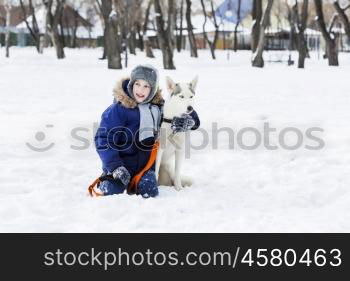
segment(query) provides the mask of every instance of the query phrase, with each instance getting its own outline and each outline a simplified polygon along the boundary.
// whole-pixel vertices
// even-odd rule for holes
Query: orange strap
[[[95,192],[94,187],[101,182],[100,178],[98,178],[88,187],[88,191],[91,197],[95,197],[93,196],[97,197],[105,195],[104,194],[96,191]]]
[[[131,182],[129,183],[128,190],[129,193],[136,193],[137,191],[137,186],[142,177],[144,173],[150,169],[154,163],[156,159],[157,153],[159,146],[159,140],[154,143],[154,144],[148,161],[144,168],[132,178]],[[104,196],[104,194],[99,192],[95,191],[95,186],[102,182],[101,181],[99,177],[88,187],[88,191],[91,197],[95,197]]]
[[[129,194],[131,192],[136,193],[137,191],[137,186],[142,177],[144,173],[150,169],[154,163],[156,159],[157,153],[159,146],[159,140],[157,140],[154,144],[152,149],[150,157],[147,163],[143,169],[133,177],[130,183],[129,182],[128,190]]]

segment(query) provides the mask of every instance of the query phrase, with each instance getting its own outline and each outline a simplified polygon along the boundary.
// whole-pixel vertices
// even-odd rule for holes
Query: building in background
[[[63,38],[65,46],[70,47],[97,47],[97,36],[94,32],[93,24],[80,15],[81,14],[68,4],[66,4],[63,10],[62,16],[60,20],[60,34]],[[25,17],[30,26],[32,25],[33,17],[29,8],[30,7],[25,6],[25,13],[21,6],[15,6],[11,9],[10,20],[10,30],[11,34],[10,41],[11,46],[16,46],[23,47],[36,45],[32,38],[25,22]],[[35,9],[35,15],[38,25],[41,34],[45,34],[45,17],[46,15],[44,6],[40,6]],[[4,45],[5,35],[7,29],[6,26],[6,11],[4,6],[0,4],[0,41],[1,45]]]

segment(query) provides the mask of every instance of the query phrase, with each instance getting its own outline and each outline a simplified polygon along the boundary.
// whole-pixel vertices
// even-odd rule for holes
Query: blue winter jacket
[[[102,170],[106,173],[110,173],[120,166],[126,167],[132,176],[141,170],[146,164],[149,158],[151,149],[155,141],[153,137],[139,142],[138,132],[140,124],[140,113],[136,101],[129,96],[127,91],[128,79],[124,79],[119,82],[114,90],[114,96],[117,101],[108,107],[102,114],[100,125],[95,136],[95,145],[102,162]],[[160,90],[158,90],[155,96],[151,101],[151,103],[162,107],[164,102]],[[192,129],[198,128],[200,124],[199,118],[194,110],[192,116],[196,123]]]

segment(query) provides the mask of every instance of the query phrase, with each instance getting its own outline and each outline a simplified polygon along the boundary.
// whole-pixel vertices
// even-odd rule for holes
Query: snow
[[[310,28],[306,28],[304,33],[307,35],[311,35],[309,36],[314,35],[320,36],[322,35],[321,32],[318,31]]]
[[[199,59],[189,58],[189,52],[175,53],[176,72],[161,69],[162,58],[160,51],[155,51],[156,59],[146,59],[141,52],[137,57],[129,55],[129,69],[108,71],[105,61],[97,60],[103,54],[101,49],[66,50],[67,59],[56,60],[53,49],[45,50],[44,56],[37,54],[34,48],[11,48],[11,59],[0,57],[1,126],[0,139],[0,232],[350,232],[350,155],[349,106],[350,102],[348,76],[350,69],[350,58],[348,54],[340,54],[340,67],[328,67],[326,60],[318,60],[317,53],[311,53],[312,58],[306,61],[306,69],[302,70],[282,64],[267,63],[264,69],[251,68],[250,63],[251,52],[231,53],[227,61],[227,51],[217,51],[217,61],[211,60],[209,51],[199,51]],[[172,188],[161,186],[159,198],[143,199],[138,196],[118,195],[94,199],[87,196],[87,187],[100,173],[100,161],[91,142],[102,112],[112,101],[112,88],[117,80],[125,75],[138,63],[150,63],[160,68],[161,86],[165,90],[165,76],[169,75],[176,81],[190,81],[197,73],[199,77],[195,107],[201,119],[201,128],[211,134],[215,121],[219,128],[228,127],[234,131],[233,146],[228,144],[227,132],[220,132],[216,150],[212,138],[209,146],[201,150],[192,149],[184,167],[184,174],[194,177],[195,184],[178,192]],[[304,145],[315,145],[314,141],[304,137],[302,147],[296,150],[282,149],[277,135],[286,127],[294,127],[304,133],[309,127],[321,127],[325,132],[316,134],[325,141],[325,147],[319,150],[307,150]],[[270,135],[270,143],[278,146],[278,150],[268,150],[262,144],[256,150],[244,150],[238,145],[237,134],[242,128],[251,127],[261,131],[266,122],[277,131]],[[72,149],[71,145],[81,147],[84,143],[71,135],[72,129],[82,127],[78,135],[88,140],[86,149]],[[194,146],[200,144],[203,137],[201,130],[190,134]],[[34,152],[25,143],[41,148],[54,143],[53,147],[45,152]],[[245,145],[254,144],[255,136],[247,133],[244,140]],[[296,143],[292,133],[287,139],[291,144]],[[265,53],[266,60],[272,53]]]

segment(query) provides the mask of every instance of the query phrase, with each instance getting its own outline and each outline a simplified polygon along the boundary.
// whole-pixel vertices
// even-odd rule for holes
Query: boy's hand
[[[188,113],[184,113],[180,116],[182,117],[174,117],[173,120],[171,124],[171,128],[173,131],[173,133],[184,132],[185,132],[191,129],[195,124],[195,122],[191,115],[187,114]]]
[[[114,179],[116,180],[120,180],[125,186],[129,184],[131,177],[129,171],[123,166],[121,166],[114,170],[112,174]]]

